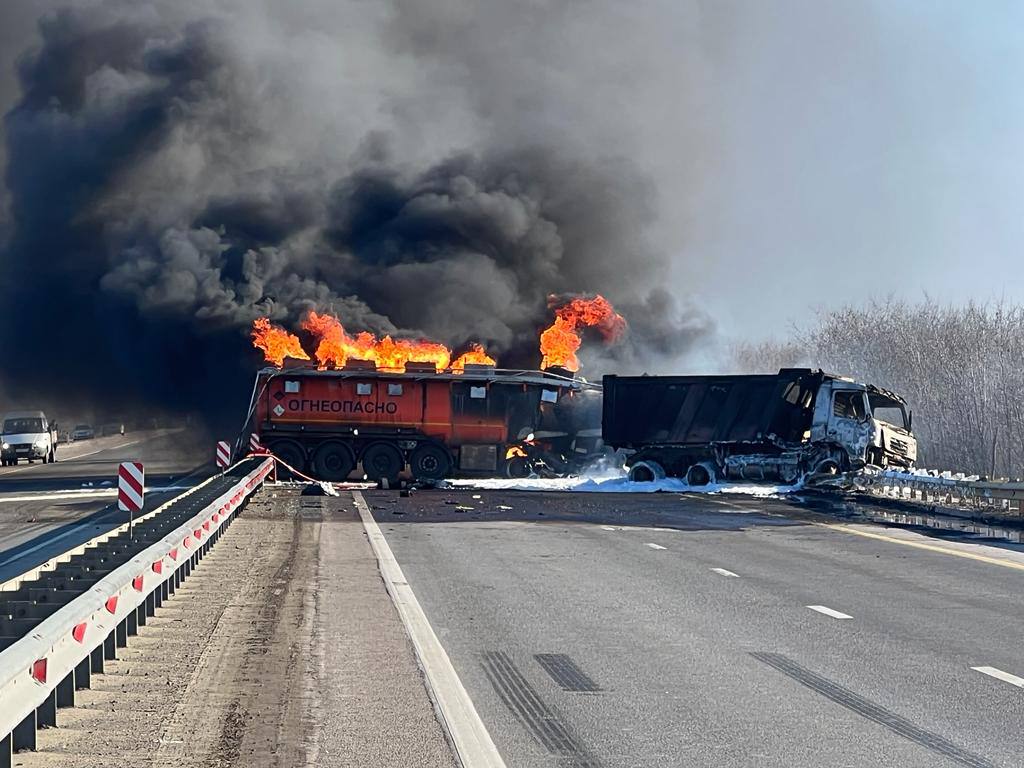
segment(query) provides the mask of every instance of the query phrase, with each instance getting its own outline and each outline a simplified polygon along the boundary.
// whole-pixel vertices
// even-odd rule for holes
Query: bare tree
[[[788,341],[736,346],[734,360],[742,370],[761,371],[796,365],[807,365],[849,375],[901,393],[909,400],[921,449],[919,463],[924,466],[1001,476],[1021,475],[1024,456],[1024,307],[1004,302],[951,306],[929,299],[915,305],[892,299],[859,307],[848,306],[821,312],[812,328],[795,331]]]

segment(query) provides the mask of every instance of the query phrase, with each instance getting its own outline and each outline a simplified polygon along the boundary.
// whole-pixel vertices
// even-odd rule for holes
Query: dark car
[[[75,427],[71,434],[71,437],[73,441],[92,439],[96,436],[91,425],[85,424],[80,424],[75,426]]]

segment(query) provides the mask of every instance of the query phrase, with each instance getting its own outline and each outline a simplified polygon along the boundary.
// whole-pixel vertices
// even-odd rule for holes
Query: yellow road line
[[[949,548],[921,542],[912,541],[860,530],[842,524],[813,523],[818,526],[838,531],[915,548],[1005,567],[1017,570],[1024,571],[1024,563],[981,555],[961,550]]]

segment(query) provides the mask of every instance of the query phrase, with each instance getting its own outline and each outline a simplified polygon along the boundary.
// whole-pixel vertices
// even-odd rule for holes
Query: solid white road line
[[[666,547],[659,545],[655,543],[646,543],[646,546],[652,549],[657,550],[664,550],[667,548]]]
[[[84,490],[76,490],[56,492],[40,492],[33,495],[11,496],[0,496],[0,503],[15,502],[28,502],[75,499],[81,499],[87,501],[92,498],[107,497],[115,497],[119,494],[116,488],[106,488],[108,489]],[[151,487],[146,489],[146,493],[152,494],[188,490],[191,486],[177,486]]]
[[[505,768],[505,764],[442,645],[437,637],[384,536],[369,510],[360,492],[353,490],[353,496],[371,546],[377,558],[383,580],[411,640],[427,682],[427,688],[443,726],[446,730],[464,768]]]
[[[974,670],[1003,681],[1020,688],[1024,688],[1024,678],[1011,674],[990,666],[980,666],[971,668]]]
[[[711,568],[712,571],[720,575],[728,577],[739,577],[739,575],[733,572],[723,568]]]
[[[807,608],[825,615],[837,619],[852,619],[853,617],[844,613],[839,612],[825,606],[819,605],[808,605]]]

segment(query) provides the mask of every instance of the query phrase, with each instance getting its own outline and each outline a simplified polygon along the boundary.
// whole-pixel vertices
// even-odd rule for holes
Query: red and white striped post
[[[145,487],[145,478],[144,467],[141,462],[123,462],[119,464],[118,477],[118,506],[120,511],[129,513],[129,538],[133,539],[133,522],[134,514],[141,511],[144,505]]]
[[[225,469],[230,465],[231,453],[230,444],[226,441],[220,441],[217,443],[216,454],[216,462],[219,469]]]
[[[250,435],[249,443],[250,453],[261,453],[264,449],[259,439],[259,436],[255,432]]]

